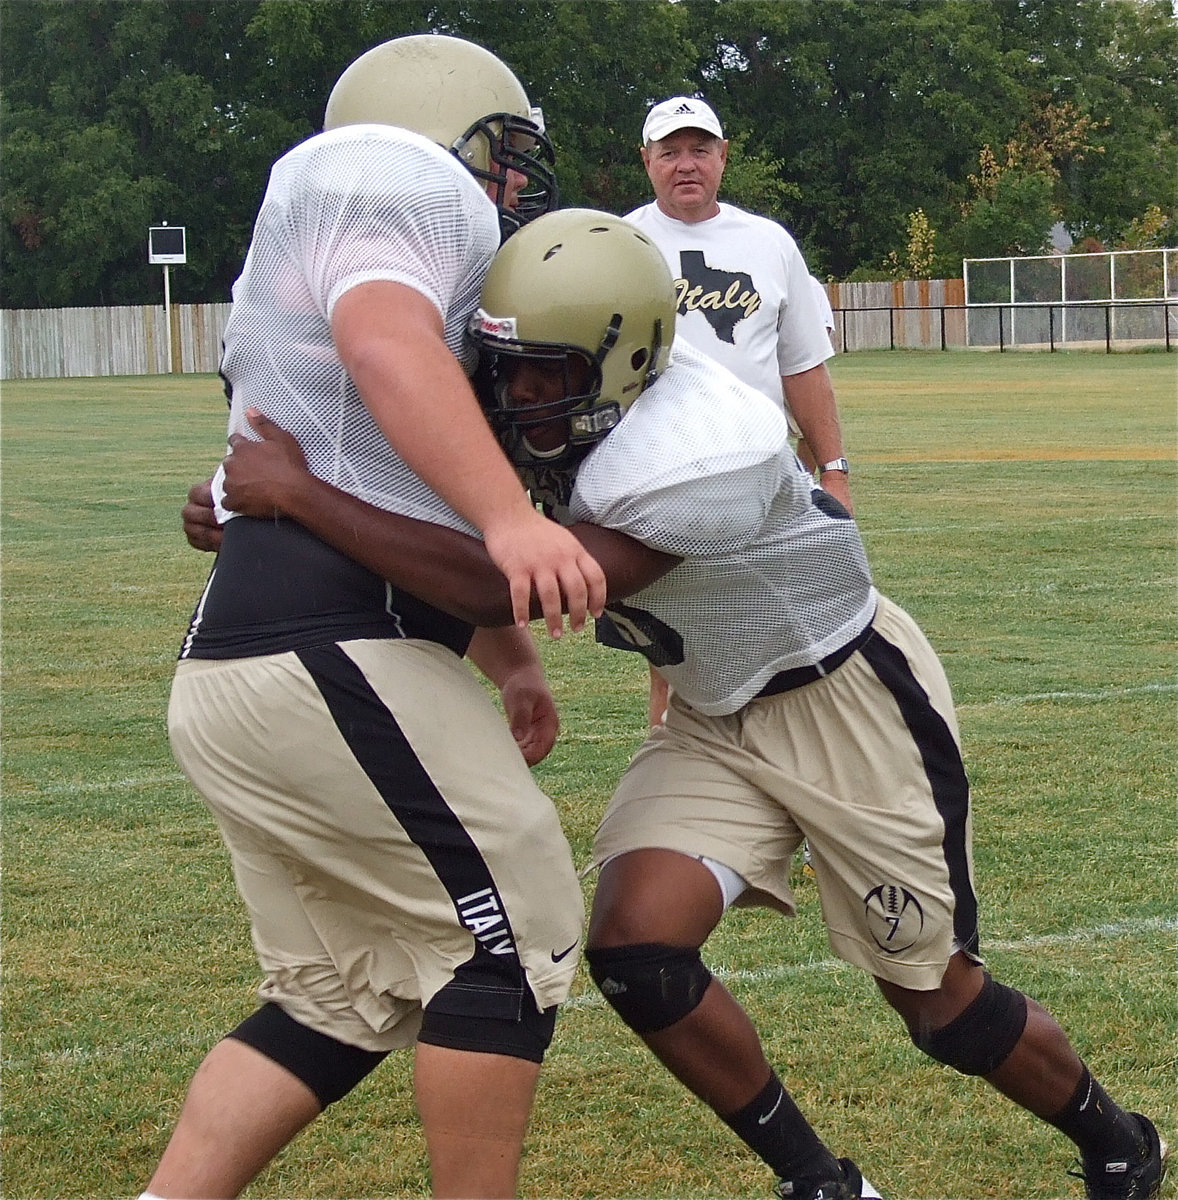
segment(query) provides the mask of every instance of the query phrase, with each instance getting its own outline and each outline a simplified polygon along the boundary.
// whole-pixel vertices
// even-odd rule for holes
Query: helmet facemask
[[[554,168],[554,147],[544,131],[542,113],[534,107],[530,119],[508,112],[490,114],[477,121],[453,143],[451,150],[477,179],[495,185],[490,195],[499,213],[501,236],[503,241],[527,222],[558,207],[559,197]],[[519,193],[514,208],[507,205],[509,170],[523,175],[528,181]]]
[[[617,327],[611,324],[597,352],[564,343],[527,342],[487,332],[488,325],[501,324],[480,311],[471,320],[471,336],[481,350],[480,395],[490,423],[513,465],[524,468],[571,469],[622,419],[622,408],[616,401],[602,398],[604,360],[617,340]],[[516,375],[530,366],[548,378],[551,395],[540,398],[525,396],[512,397],[513,384],[519,387]]]
[[[487,185],[500,217],[501,241],[531,219],[556,208],[558,200],[553,168],[554,150],[545,133],[542,110],[531,105],[522,84],[507,65],[486,49],[460,38],[430,34],[396,37],[365,52],[344,70],[329,95],[324,117],[324,131],[355,124],[386,124],[414,131],[454,154],[473,175]],[[517,171],[527,179],[515,209],[506,205],[513,188],[508,172]]]

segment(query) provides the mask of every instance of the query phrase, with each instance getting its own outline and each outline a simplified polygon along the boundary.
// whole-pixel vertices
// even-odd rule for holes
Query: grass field
[[[1175,1108],[1175,357],[1156,355],[878,353],[833,359],[861,525],[881,589],[914,613],[942,654],[956,693],[975,794],[975,850],[985,949],[994,972],[1047,1004],[1116,1098],[1152,1113],[1172,1143],[1178,1135]],[[225,411],[217,380],[207,376],[23,382],[3,385],[3,1196],[116,1198],[140,1192],[169,1133],[190,1074],[208,1046],[252,1009],[256,973],[245,923],[212,822],[172,763],[163,716],[178,641],[210,562],[183,544],[177,510],[188,484],[209,471],[220,453]],[[1070,1144],[984,1087],[922,1060],[866,978],[831,957],[811,884],[799,883],[800,917],[790,924],[762,911],[731,913],[707,949],[708,961],[748,1006],[781,1073],[830,1144],[855,1158],[888,1198],[1079,1197]],[[662,1070],[601,1002],[583,970],[544,1069],[521,1187],[531,1197],[766,1197],[770,1173]],[[536,773],[559,807],[578,861],[586,861],[595,820],[643,730],[646,674],[636,659],[599,648],[583,634],[544,650],[565,719],[561,743]],[[258,1197],[421,1196],[428,1186],[405,1060],[394,1057],[287,1150],[246,1194]]]

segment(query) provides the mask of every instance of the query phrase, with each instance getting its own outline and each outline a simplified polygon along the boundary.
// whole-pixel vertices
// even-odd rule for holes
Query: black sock
[[[787,1180],[835,1180],[839,1178],[838,1161],[820,1139],[774,1073],[770,1074],[769,1081],[753,1101],[737,1112],[720,1118],[780,1177]]]
[[[1144,1145],[1139,1123],[1110,1099],[1084,1065],[1083,1074],[1072,1097],[1061,1111],[1047,1121],[1076,1143],[1084,1159],[1101,1160],[1120,1157],[1131,1158],[1143,1153]]]

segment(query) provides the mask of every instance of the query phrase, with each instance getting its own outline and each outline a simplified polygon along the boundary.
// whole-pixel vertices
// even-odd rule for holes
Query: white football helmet
[[[569,209],[543,215],[508,241],[496,255],[485,279],[479,308],[471,319],[469,331],[482,356],[480,390],[491,423],[511,460],[519,467],[572,468],[616,425],[636,398],[667,366],[675,325],[676,301],[672,277],[660,251],[640,229],[618,217],[590,209]],[[555,408],[546,405],[539,417],[535,408],[513,403],[508,393],[513,358],[564,363],[566,386],[564,400]],[[554,418],[567,421],[567,438],[559,452],[536,450],[529,442],[529,430],[552,423]],[[589,384],[576,394],[570,394],[568,358],[577,355],[588,365]]]
[[[554,153],[539,109],[532,107],[520,81],[502,61],[485,48],[460,38],[428,34],[394,38],[367,51],[346,68],[333,88],[325,108],[324,130],[364,123],[390,124],[422,134],[457,156],[477,178],[492,183],[504,238],[529,220],[558,206],[558,193],[553,169]],[[525,175],[528,181],[514,209],[504,204],[509,169]]]

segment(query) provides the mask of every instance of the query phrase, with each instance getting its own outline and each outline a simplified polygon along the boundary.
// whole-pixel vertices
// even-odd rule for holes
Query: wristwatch
[[[820,476],[830,471],[839,471],[849,474],[849,463],[846,457],[840,457],[822,464],[819,468],[819,474]]]

